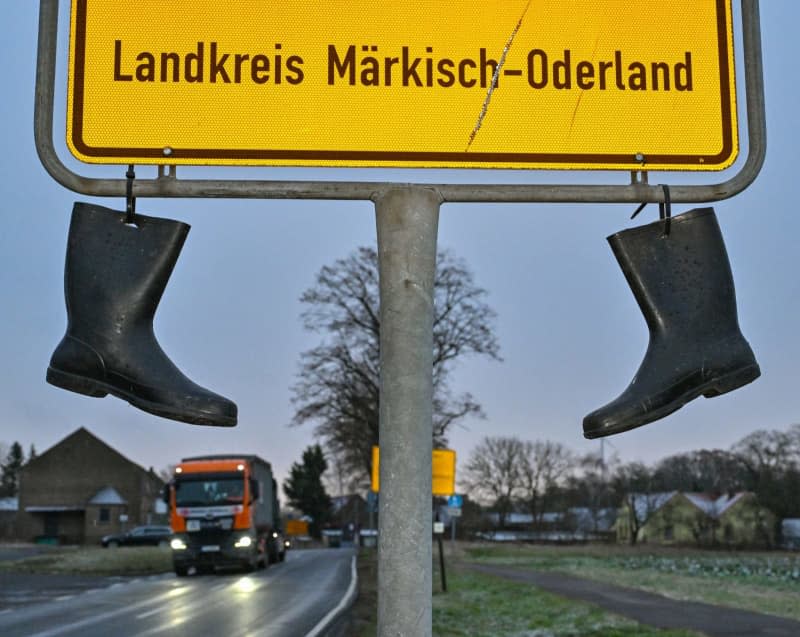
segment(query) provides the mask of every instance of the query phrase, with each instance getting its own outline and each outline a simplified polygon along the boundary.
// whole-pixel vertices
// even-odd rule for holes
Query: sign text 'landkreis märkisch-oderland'
[[[732,0],[458,0],[386,2],[379,0],[225,0],[136,0],[72,0],[67,107],[67,147],[79,160],[96,163],[201,165],[662,170],[720,170],[731,165],[739,152],[733,48]]]
[[[539,48],[530,49],[524,59],[524,67],[512,68],[505,64],[497,74],[499,63],[483,46],[470,58],[442,55],[427,45],[422,53],[412,46],[401,46],[398,51],[387,54],[377,45],[326,45],[325,68],[309,69],[303,56],[287,52],[281,43],[276,43],[271,51],[242,53],[225,50],[217,41],[197,42],[193,50],[183,53],[172,51],[137,51],[126,48],[123,40],[114,40],[113,79],[118,82],[202,83],[300,85],[310,73],[325,77],[328,85],[425,87],[500,88],[509,77],[520,78],[532,89],[552,88],[562,90],[691,91],[693,87],[692,72],[692,53],[686,50],[678,61],[646,61],[631,59],[618,49],[606,60],[582,60],[567,49],[554,54]]]

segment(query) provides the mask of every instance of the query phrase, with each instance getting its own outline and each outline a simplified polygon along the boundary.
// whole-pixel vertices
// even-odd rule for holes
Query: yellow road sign
[[[432,495],[439,496],[449,496],[455,494],[456,451],[449,449],[434,449],[432,453]],[[380,491],[379,468],[380,453],[378,446],[372,446],[372,461],[371,490],[376,492]]]
[[[285,530],[287,535],[292,536],[307,536],[309,533],[309,525],[307,521],[290,519],[291,520],[286,520]]]
[[[92,163],[360,166],[693,170],[720,170],[734,162],[738,151],[731,0],[405,0],[333,0],[318,2],[291,0],[136,0],[72,0],[67,126],[67,144],[76,158]]]

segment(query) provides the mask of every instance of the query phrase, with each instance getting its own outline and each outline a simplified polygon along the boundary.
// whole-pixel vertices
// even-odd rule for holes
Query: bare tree
[[[797,423],[790,426],[787,431],[787,435],[788,443],[791,449],[791,451],[796,463],[800,464],[800,423]]]
[[[719,449],[709,450],[702,449],[667,457],[657,463],[653,474],[654,488],[658,490],[667,491],[671,490],[719,494],[739,491],[743,489],[743,466],[736,454]]]
[[[575,460],[571,451],[559,443],[548,441],[526,441],[522,444],[520,468],[520,494],[527,506],[528,510],[532,517],[534,526],[541,525],[542,515],[545,511],[554,490],[560,482],[575,465]]]
[[[173,480],[175,473],[176,464],[169,464],[164,467],[158,470],[156,474],[165,484],[169,483]]]
[[[612,486],[620,501],[627,517],[625,521],[619,521],[626,525],[629,543],[633,545],[637,543],[641,529],[653,513],[661,507],[668,497],[666,493],[653,491],[652,473],[647,466],[639,462],[633,462],[618,466],[612,479]]]
[[[733,446],[732,450],[751,474],[755,475],[761,472],[769,472],[773,473],[800,465],[800,425],[794,425],[785,431],[775,430],[758,430],[748,435]]]
[[[576,459],[574,471],[569,472],[566,477],[565,494],[568,505],[588,509],[591,528],[595,532],[605,527],[610,515],[608,510],[612,508],[616,510],[619,504],[612,493],[609,476],[609,471],[614,471],[620,462],[617,452],[609,456],[602,451],[588,453]]]
[[[472,451],[464,469],[464,476],[461,481],[470,497],[494,508],[498,514],[500,527],[504,527],[508,514],[513,510],[513,501],[521,486],[521,468],[524,453],[522,441],[515,437],[490,437],[486,436]]]
[[[785,430],[760,430],[752,433],[734,445],[732,451],[744,467],[744,484],[746,489],[755,492],[760,503],[775,514],[778,519],[796,517],[800,516],[800,503],[797,498],[797,494],[800,489],[800,425],[796,424]]]
[[[326,450],[326,460],[328,461],[329,469],[323,477],[324,484],[328,492],[334,496],[341,496],[350,494],[361,490],[364,486],[363,481],[353,477],[348,471],[342,459],[338,455]]]
[[[379,406],[380,321],[377,253],[374,248],[360,247],[353,254],[321,269],[314,285],[301,295],[303,306],[302,319],[306,329],[323,335],[322,344],[302,354],[297,383],[292,387],[295,412],[292,424],[316,423],[315,433],[325,444],[328,453],[335,456],[348,476],[367,484],[371,469],[371,447],[378,444]],[[457,360],[469,354],[484,355],[499,361],[499,346],[493,330],[495,313],[485,302],[486,292],[474,284],[472,275],[463,262],[446,251],[440,251],[437,258],[437,269],[434,286],[433,365],[433,437],[435,447],[445,446],[448,427],[468,415],[483,416],[481,408],[469,393],[453,396],[449,390],[448,379]]]

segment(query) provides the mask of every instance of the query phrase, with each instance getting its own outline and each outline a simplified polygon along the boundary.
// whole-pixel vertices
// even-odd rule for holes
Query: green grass
[[[736,553],[642,547],[592,546],[578,547],[505,546],[497,547],[484,545],[466,548],[463,559],[484,563],[505,565],[542,571],[554,571],[658,593],[674,599],[696,601],[778,615],[800,620],[800,556],[783,553]]]
[[[602,610],[590,604],[569,600],[545,592],[535,587],[475,573],[455,572],[448,578],[448,592],[433,594],[433,634],[439,637],[547,637],[574,636],[597,637],[680,637],[697,634],[688,631],[676,630],[661,630],[641,625],[634,621]]]
[[[458,558],[451,557],[446,561],[448,593],[440,593],[440,575],[436,567],[433,576],[433,634],[437,637],[635,637],[689,637],[697,634],[687,631],[668,631],[653,629],[585,603],[568,600],[545,592],[535,587],[463,570],[458,568]],[[376,589],[377,567],[377,552],[373,550],[362,550],[359,555],[359,597],[353,610],[352,634],[358,637],[374,637],[376,631],[377,593]]]
[[[172,571],[171,552],[169,548],[151,547],[138,547],[111,549],[92,548],[55,548],[43,554],[20,560],[0,562],[0,572],[48,573],[59,574],[104,575],[141,575],[162,573]]]

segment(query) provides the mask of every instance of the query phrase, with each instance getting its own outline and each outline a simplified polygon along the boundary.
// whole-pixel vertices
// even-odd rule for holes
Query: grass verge
[[[600,609],[589,604],[568,600],[545,592],[533,586],[508,581],[486,575],[460,570],[454,560],[450,559],[447,566],[448,593],[439,592],[440,582],[438,570],[434,570],[433,621],[433,634],[439,637],[557,637],[565,636],[610,637],[686,637],[697,635],[688,631],[669,631],[654,629]],[[356,637],[374,637],[377,627],[377,552],[373,550],[361,550],[358,561],[359,581],[359,596],[353,610],[351,632]]]
[[[143,575],[163,573],[172,570],[171,553],[169,548],[151,547],[138,547],[111,549],[80,547],[82,548],[64,548],[54,549],[43,554],[18,560],[0,562],[0,572],[8,572],[87,575]]]
[[[800,556],[780,553],[729,553],[682,549],[606,546],[567,547],[477,545],[460,549],[461,559],[492,564],[499,564],[540,571],[554,571],[656,593],[675,599],[702,602],[787,617],[800,621]]]

